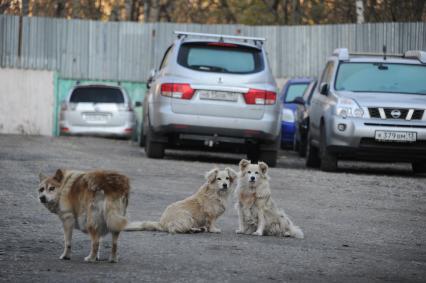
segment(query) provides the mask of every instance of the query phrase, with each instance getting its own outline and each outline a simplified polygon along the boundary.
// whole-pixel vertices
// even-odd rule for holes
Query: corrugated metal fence
[[[347,47],[352,51],[380,52],[384,43],[390,53],[400,53],[409,49],[417,49],[426,50],[426,23],[392,23],[307,26],[260,26],[183,24],[161,23],[103,22],[31,17],[23,17],[0,15],[0,68],[19,68],[57,70],[62,77],[78,79],[98,79],[128,81],[145,81],[150,69],[158,66],[164,52],[174,39],[173,31],[176,30],[267,37],[266,45],[272,69],[276,77],[309,76],[316,76],[322,68],[325,60],[336,47]]]

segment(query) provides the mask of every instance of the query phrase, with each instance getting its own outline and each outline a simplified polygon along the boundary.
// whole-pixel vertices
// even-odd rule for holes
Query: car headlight
[[[287,122],[291,122],[291,123],[295,121],[295,119],[293,111],[290,109],[283,109],[282,112],[282,121]]]
[[[339,116],[343,118],[352,117],[359,117],[359,118],[364,116],[364,112],[362,109],[355,100],[348,98],[341,98],[337,100],[336,109],[336,114]]]

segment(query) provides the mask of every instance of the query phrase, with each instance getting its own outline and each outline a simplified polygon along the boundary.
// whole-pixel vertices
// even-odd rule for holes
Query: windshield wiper
[[[194,68],[201,70],[211,71],[216,72],[227,72],[229,71],[225,68],[216,66],[204,65],[189,65],[189,67]]]

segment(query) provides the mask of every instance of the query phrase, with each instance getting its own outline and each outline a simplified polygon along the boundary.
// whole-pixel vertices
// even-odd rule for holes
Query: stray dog
[[[219,233],[222,231],[214,225],[216,221],[225,211],[228,197],[232,186],[237,177],[237,173],[233,170],[229,168],[222,170],[216,168],[206,173],[205,177],[207,181],[195,194],[183,200],[174,203],[168,206],[162,215],[159,222],[150,221],[140,222],[132,222],[126,227],[125,231],[162,231],[172,233],[192,233],[208,231],[214,233]]]
[[[66,171],[58,169],[53,177],[49,177],[39,174],[40,181],[38,192],[40,202],[51,212],[58,215],[63,224],[64,234],[64,252],[59,258],[65,260],[69,260],[71,253],[71,241],[73,228],[77,229],[89,234],[91,238],[91,249],[90,253],[84,260],[88,262],[96,261],[99,250],[100,238],[110,232],[112,235],[112,250],[110,260],[112,262],[117,262],[117,245],[119,234],[127,224],[127,220],[125,216],[127,207],[130,187],[129,180],[126,176],[110,171],[94,171],[85,173],[77,171]]]
[[[239,217],[239,229],[235,233],[250,234],[261,236],[263,235],[280,236],[289,236],[299,238],[303,238],[304,236],[302,231],[299,227],[295,226],[287,215],[276,207],[275,203],[272,199],[269,183],[269,177],[267,174],[268,167],[266,163],[260,162],[257,164],[251,164],[251,162],[243,159],[239,164],[240,169],[236,193],[238,197],[238,201],[236,205]]]

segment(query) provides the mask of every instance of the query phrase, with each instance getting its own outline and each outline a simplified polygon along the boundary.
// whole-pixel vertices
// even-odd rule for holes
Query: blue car
[[[283,107],[281,127],[281,148],[288,148],[293,146],[294,137],[295,133],[295,111],[298,105],[294,101],[296,97],[301,97],[304,93],[309,84],[314,80],[311,78],[297,78],[288,80],[282,89],[280,97],[282,98]]]

